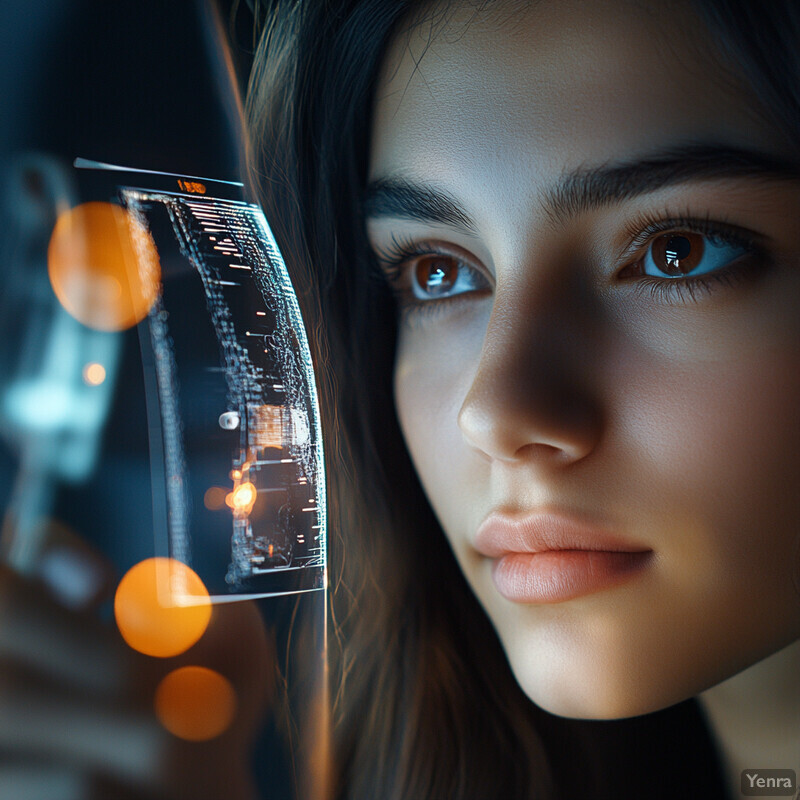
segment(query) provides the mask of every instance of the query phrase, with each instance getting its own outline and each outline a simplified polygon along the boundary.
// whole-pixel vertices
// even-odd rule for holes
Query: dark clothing
[[[563,800],[703,800],[733,800],[727,789],[721,759],[698,702],[692,699],[655,713],[629,719],[612,721],[564,720],[565,740],[559,744],[549,746],[550,760],[559,781]],[[589,765],[576,764],[577,753],[588,752]],[[586,766],[595,777],[592,785],[586,785]]]

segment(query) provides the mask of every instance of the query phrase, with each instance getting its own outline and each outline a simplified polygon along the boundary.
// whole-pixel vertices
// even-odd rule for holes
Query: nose
[[[536,303],[527,303],[523,293],[517,292],[510,296],[496,297],[476,372],[458,415],[458,424],[468,444],[493,460],[508,462],[534,461],[553,466],[565,466],[585,458],[596,448],[602,433],[601,405],[593,387],[597,364],[599,334],[587,300],[579,296],[542,298]]]

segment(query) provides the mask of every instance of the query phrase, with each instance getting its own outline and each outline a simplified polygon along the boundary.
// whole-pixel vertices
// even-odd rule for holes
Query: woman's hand
[[[271,695],[272,653],[258,609],[250,602],[215,605],[208,629],[198,643],[180,656],[160,660],[131,651],[111,622],[105,625],[96,614],[99,601],[110,596],[113,585],[108,567],[78,539],[59,530],[49,539],[41,558],[39,577],[27,579],[0,565],[0,800],[83,800],[87,798],[227,798],[245,800],[257,796],[248,767],[251,743]],[[236,694],[236,710],[230,727],[216,738],[203,742],[185,742],[164,730],[154,712],[154,695],[162,678],[174,669],[189,665],[211,668],[229,680]]]

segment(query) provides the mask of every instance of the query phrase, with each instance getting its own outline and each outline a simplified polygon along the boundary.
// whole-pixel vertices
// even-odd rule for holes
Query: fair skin
[[[368,219],[368,234],[402,300],[394,391],[402,431],[424,488],[469,584],[493,623],[521,688],[541,707],[565,717],[608,719],[645,714],[698,694],[727,760],[732,788],[742,766],[767,766],[756,748],[754,730],[781,731],[780,767],[800,767],[800,726],[779,724],[778,708],[800,715],[800,694],[792,675],[800,674],[800,500],[792,485],[800,471],[800,270],[800,183],[788,164],[798,157],[790,142],[757,112],[757,100],[722,67],[701,23],[684,4],[573,1],[480,9],[466,3],[397,37],[387,54],[377,89],[369,180],[398,180],[442,192],[460,211],[444,214],[384,191]],[[495,511],[514,518],[538,512],[565,516],[613,533],[651,553],[647,565],[616,584],[557,602],[531,602],[504,596],[491,574],[496,560],[475,546],[479,526]],[[647,186],[636,185],[641,169],[616,196],[553,207],[553,190],[568,174],[685,154],[695,145],[755,152],[753,170],[737,170],[723,154],[660,171]],[[654,242],[668,232],[705,254],[696,265],[685,260],[678,275],[661,272]],[[631,244],[651,220],[673,221]]]

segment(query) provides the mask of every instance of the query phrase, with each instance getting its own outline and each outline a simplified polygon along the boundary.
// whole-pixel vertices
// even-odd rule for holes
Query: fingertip
[[[75,611],[85,609],[96,603],[102,595],[109,583],[106,571],[101,565],[78,550],[61,545],[54,545],[46,550],[39,559],[36,574],[58,601],[68,608]]]
[[[64,524],[56,520],[48,520],[43,546],[34,566],[33,574],[48,590],[54,599],[70,610],[79,611],[94,607],[113,593],[115,571],[110,562],[81,537]]]

